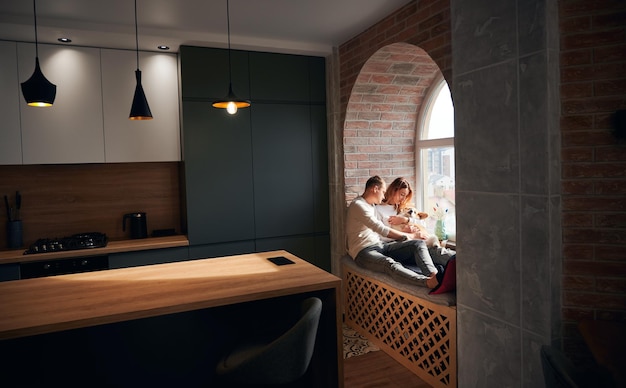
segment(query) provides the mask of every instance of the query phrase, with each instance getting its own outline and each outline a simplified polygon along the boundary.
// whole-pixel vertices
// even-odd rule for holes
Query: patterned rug
[[[348,327],[344,323],[343,328],[343,351],[344,359],[365,354],[372,351],[377,351],[380,349],[374,345],[369,341],[354,330]]]

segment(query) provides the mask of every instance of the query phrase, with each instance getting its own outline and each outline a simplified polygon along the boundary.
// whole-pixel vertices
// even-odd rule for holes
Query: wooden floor
[[[432,388],[426,383],[392,358],[382,351],[374,351],[362,355],[349,358],[344,361],[344,388]]]

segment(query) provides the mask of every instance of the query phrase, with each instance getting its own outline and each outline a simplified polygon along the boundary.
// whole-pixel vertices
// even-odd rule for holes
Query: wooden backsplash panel
[[[0,196],[7,194],[14,204],[15,191],[19,190],[22,196],[21,218],[23,223],[23,239],[25,248],[39,238],[61,237],[84,232],[103,232],[112,240],[129,238],[128,225],[125,232],[122,231],[123,214],[134,212],[146,212],[149,235],[156,229],[175,228],[177,233],[181,233],[181,201],[180,162],[152,163],[79,164],[73,165],[46,165],[0,166]],[[0,217],[0,250],[7,249],[6,222],[6,213],[3,202]]]

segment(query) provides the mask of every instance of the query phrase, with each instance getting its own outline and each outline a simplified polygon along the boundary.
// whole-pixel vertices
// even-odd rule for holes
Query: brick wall
[[[380,175],[389,182],[399,176],[403,176],[415,186],[415,134],[416,122],[425,96],[428,92],[435,78],[441,71],[424,50],[405,43],[396,43],[379,50],[365,63],[354,85],[347,108],[344,129],[344,174],[347,203],[362,192],[366,181],[371,175]]]
[[[612,134],[612,117],[617,109],[626,109],[626,2],[617,0],[594,1],[574,0],[560,0],[559,5],[560,35],[561,98],[563,234],[563,311],[565,346],[569,354],[576,354],[583,344],[579,337],[576,325],[581,319],[626,320],[626,143],[619,144]]]
[[[365,182],[371,175],[380,175],[389,182],[399,176],[405,176],[415,187],[415,125],[423,99],[437,74],[450,75],[451,62],[449,2],[445,1],[420,1],[419,5],[413,2],[395,12],[361,34],[339,47],[340,77],[340,96],[342,117],[344,121],[344,133],[345,193],[347,202],[362,193]]]

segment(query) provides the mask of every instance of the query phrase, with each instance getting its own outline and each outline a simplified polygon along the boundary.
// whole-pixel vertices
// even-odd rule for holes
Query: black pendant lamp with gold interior
[[[135,90],[129,117],[130,120],[149,120],[153,119],[141,82],[141,72],[139,68],[138,32],[137,11],[137,0],[134,1],[135,11],[136,55],[137,67],[135,72],[136,80],[136,88]]]
[[[232,115],[236,113],[240,108],[246,108],[250,106],[250,101],[238,98],[233,92],[232,83],[232,73],[231,54],[230,31],[229,1],[227,0],[227,18],[228,40],[228,55],[229,77],[229,88],[228,95],[223,99],[215,102],[211,105],[216,108],[226,109],[228,113]]]
[[[53,105],[56,95],[56,85],[52,84],[43,74],[40,67],[38,55],[37,19],[36,12],[36,0],[33,0],[35,39],[35,47],[36,51],[35,66],[34,72],[29,79],[21,84],[22,93],[28,105],[36,107],[49,107]]]

